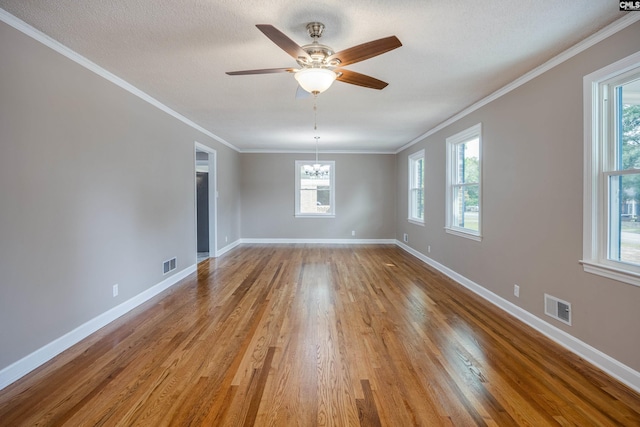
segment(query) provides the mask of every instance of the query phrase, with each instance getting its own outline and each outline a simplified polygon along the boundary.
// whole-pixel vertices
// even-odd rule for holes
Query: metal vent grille
[[[571,325],[571,304],[558,298],[545,294],[545,314],[558,320],[566,324]]]
[[[175,257],[169,260],[168,260],[163,263],[163,274],[166,274],[175,269],[176,269],[177,262],[177,258]]]

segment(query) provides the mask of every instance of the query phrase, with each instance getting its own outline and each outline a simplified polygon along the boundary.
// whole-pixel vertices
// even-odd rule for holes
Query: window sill
[[[445,227],[445,231],[446,233],[469,239],[476,241],[481,241],[482,239],[482,235],[478,234],[458,228],[455,228]]]
[[[294,216],[297,218],[335,218],[335,214],[295,214]]]
[[[421,226],[425,226],[424,220],[419,220],[411,218],[408,218],[408,222],[413,224]]]
[[[603,264],[590,260],[581,260],[579,261],[582,265],[585,272],[597,275],[618,281],[636,286],[640,286],[640,274],[627,270]]]

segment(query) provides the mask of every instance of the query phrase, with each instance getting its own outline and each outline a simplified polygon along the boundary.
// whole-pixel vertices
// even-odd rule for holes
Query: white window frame
[[[482,150],[482,124],[479,123],[446,139],[446,212],[446,221],[445,230],[447,233],[481,242],[482,236]],[[468,142],[477,138],[479,142],[478,186],[478,231],[454,225],[454,213],[453,206],[455,189],[468,184],[457,184],[456,157],[455,152],[458,145]]]
[[[424,179],[425,173],[425,150],[423,149],[408,156],[408,220],[409,222],[424,226],[425,220],[425,183]],[[416,210],[416,206],[414,206],[414,193],[422,189],[422,218],[413,215]],[[415,164],[422,159],[422,187],[417,186],[417,178],[415,173]]]
[[[295,217],[308,218],[335,218],[335,161],[296,160],[295,163]],[[330,211],[326,213],[302,213],[300,210],[300,200],[301,182],[300,169],[305,165],[315,165],[313,164],[330,165],[330,171],[329,175],[330,183]]]
[[[608,179],[611,174],[608,167],[608,153],[610,146],[607,142],[603,116],[611,110],[604,107],[603,87],[608,82],[618,79],[631,72],[640,72],[640,52],[636,53],[583,77],[584,139],[583,235],[583,256],[581,262],[585,272],[591,273],[640,287],[640,266],[608,259],[608,210],[609,206]]]

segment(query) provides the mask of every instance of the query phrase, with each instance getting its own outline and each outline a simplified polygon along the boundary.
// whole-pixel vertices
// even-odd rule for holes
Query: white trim
[[[196,141],[194,143],[194,156],[197,156],[197,151],[205,152],[209,155],[208,174],[208,188],[209,192],[208,196],[209,204],[209,257],[218,257],[217,244],[217,220],[218,216],[217,211],[218,200],[217,179],[217,151]],[[195,211],[196,237],[197,235],[197,187],[196,174],[194,169],[194,191],[195,203],[196,213]],[[194,158],[194,166],[198,159]]]
[[[262,154],[315,154],[315,150],[289,149],[240,149],[239,153]],[[366,150],[322,150],[320,154],[353,154],[392,155],[397,154],[395,150],[388,151]]]
[[[217,257],[221,256],[226,253],[233,249],[241,244],[241,239],[239,239],[235,241],[222,248],[220,248],[217,252]]]
[[[210,137],[220,143],[240,153],[239,149],[230,143],[189,119],[117,76],[40,31],[23,21],[0,8],[0,20],[19,31],[41,43],[83,67],[89,70],[145,101],[162,111],[181,121],[185,124],[202,133]]]
[[[446,138],[446,158],[445,201],[445,231],[450,234],[478,241],[482,241],[482,219],[483,215],[482,208],[483,157],[483,146],[482,123],[479,123]],[[478,140],[478,182],[469,184],[478,186],[478,230],[468,229],[454,225],[454,213],[452,208],[454,200],[454,188],[467,185],[458,183],[458,172],[457,149],[458,146],[476,139]]]
[[[396,245],[483,298],[497,307],[512,315],[529,326],[535,329],[555,342],[591,363],[619,381],[640,393],[640,372],[637,371],[564,331],[552,325],[505,299],[481,286],[401,242],[396,240]]]
[[[415,138],[406,144],[395,150],[396,154],[408,148],[443,129],[493,101],[505,95],[582,52],[631,25],[640,19],[640,13],[627,13],[625,16],[616,21],[589,37],[585,39],[544,63],[496,91],[453,116],[421,135]]]
[[[99,315],[17,361],[1,370],[0,371],[0,390],[6,387],[53,358],[95,332],[177,283],[197,270],[195,264],[188,267],[117,306]]]
[[[595,274],[607,278],[633,285],[640,286],[640,275],[631,271],[617,268],[604,264],[584,260],[578,261],[583,265],[583,269],[585,272]]]
[[[425,149],[421,149],[408,156],[408,216],[408,221],[415,224],[424,225],[425,221],[425,180],[425,166],[426,164]],[[417,174],[414,174],[415,163],[420,160],[422,160],[422,175],[421,179],[422,185],[421,189],[422,191],[423,218],[413,217],[412,215],[414,208],[414,190],[419,190],[419,187],[414,187]]]
[[[583,250],[581,263],[585,272],[633,285],[640,286],[640,267],[607,259],[608,232],[607,227],[608,186],[605,178],[613,174],[607,166],[607,144],[601,140],[605,132],[601,121],[602,115],[607,113],[602,104],[602,99],[608,95],[601,92],[601,86],[635,69],[640,67],[640,52],[636,52],[583,77],[583,152]],[[626,172],[614,172],[623,174]]]
[[[353,244],[396,244],[396,239],[335,239],[313,238],[305,239],[307,238],[243,238],[239,240],[241,244],[342,244],[346,245]]]
[[[323,219],[327,219],[336,218],[336,215],[327,213],[328,214],[313,214],[295,213],[295,215],[294,213],[295,218]]]
[[[336,216],[335,196],[336,180],[336,162],[333,160],[296,160],[294,174],[295,174],[294,215],[295,218],[335,218]],[[314,165],[312,164],[328,165],[330,166],[329,173],[330,200],[329,204],[330,208],[329,212],[325,213],[305,213],[301,212],[301,198],[301,167],[307,165]]]
[[[483,237],[479,234],[477,234],[462,228],[457,228],[445,227],[445,232],[449,234],[456,235],[456,236],[466,238],[477,241],[481,241]]]

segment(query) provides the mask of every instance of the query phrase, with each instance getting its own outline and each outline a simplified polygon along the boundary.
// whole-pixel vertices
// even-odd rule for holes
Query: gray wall
[[[253,154],[245,153],[241,155],[242,238],[357,239],[395,239],[395,208],[392,196],[395,186],[395,155],[375,154],[320,154],[321,160],[335,160],[336,198],[336,218],[295,218],[294,211],[295,160],[313,160],[313,154]],[[356,237],[351,236],[352,229],[356,231]]]
[[[400,153],[397,157],[397,234],[408,233],[411,247],[627,365],[640,371],[640,288],[586,273],[578,262],[582,256],[583,178],[583,113],[582,92],[583,76],[637,51],[640,38],[640,22],[635,24],[565,62]],[[480,122],[483,126],[483,241],[477,242],[445,233],[445,138]],[[407,223],[407,156],[422,148],[426,149],[426,225],[422,227]],[[543,296],[545,292],[572,303],[573,326],[567,326],[544,315]],[[520,299],[513,296],[513,284],[520,284]],[[431,253],[427,253],[427,245],[431,245]]]
[[[163,280],[162,261],[177,256],[177,272],[196,263],[194,191],[194,141],[217,149],[219,198],[218,247],[224,246],[224,235],[232,242],[240,238],[238,182],[239,154],[5,24],[0,22],[0,224],[0,370],[6,366]],[[112,285],[118,283],[120,295],[112,298]]]
[[[636,51],[640,32],[639,22],[396,155],[325,154],[323,158],[336,160],[336,219],[294,219],[294,161],[313,157],[309,154],[239,154],[0,22],[0,302],[0,370],[6,366],[163,280],[161,261],[178,256],[178,272],[195,262],[194,141],[214,147],[218,154],[218,248],[244,238],[320,238],[349,239],[354,229],[357,239],[391,239],[409,232],[411,246],[426,255],[427,244],[433,249],[428,256],[543,319],[542,297],[546,292],[573,303],[573,326],[549,322],[635,369],[640,371],[640,340],[636,329],[640,322],[640,288],[584,273],[578,262],[582,252],[582,76]],[[444,233],[445,138],[479,122],[483,122],[483,241],[476,242]],[[407,222],[407,156],[423,147],[426,151],[426,222],[424,228]],[[513,283],[521,285],[521,298],[513,298]],[[112,298],[110,287],[120,284],[120,297]]]

